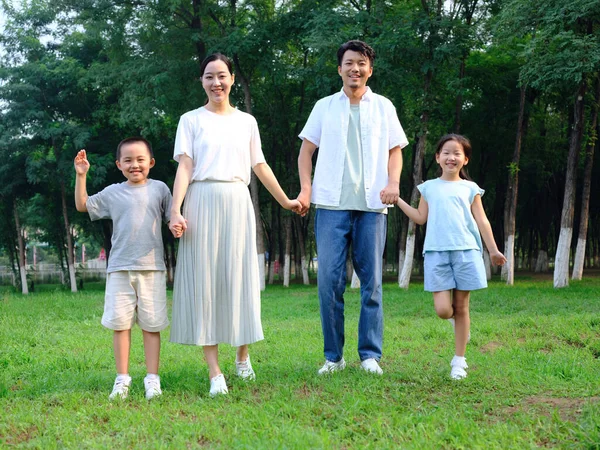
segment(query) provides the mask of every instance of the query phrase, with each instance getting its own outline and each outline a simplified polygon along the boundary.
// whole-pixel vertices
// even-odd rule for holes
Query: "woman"
[[[175,143],[174,158],[179,164],[173,190],[173,200],[169,227],[176,237],[181,237],[175,277],[171,342],[202,346],[209,367],[210,395],[227,394],[228,388],[218,363],[218,344],[227,343],[237,347],[236,364],[237,375],[247,381],[255,378],[248,352],[248,344],[264,339],[260,317],[260,285],[255,235],[255,217],[248,189],[252,169],[263,184],[284,208],[298,212],[301,208],[299,201],[288,199],[264,158],[256,120],[250,115],[233,108],[228,99],[234,80],[231,61],[225,56],[216,52],[201,63],[202,84],[209,100],[204,106],[183,115],[179,123]]]

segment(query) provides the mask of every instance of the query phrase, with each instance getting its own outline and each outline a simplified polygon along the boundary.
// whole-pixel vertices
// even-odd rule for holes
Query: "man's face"
[[[373,69],[368,58],[360,53],[350,50],[346,50],[342,59],[341,66],[338,66],[338,72],[342,79],[344,87],[354,90],[363,88],[366,86],[368,78],[372,75]]]

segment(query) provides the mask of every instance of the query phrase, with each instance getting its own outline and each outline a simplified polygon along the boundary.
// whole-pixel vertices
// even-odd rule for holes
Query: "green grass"
[[[383,377],[369,376],[361,371],[356,350],[359,294],[350,289],[346,297],[346,371],[331,376],[317,377],[316,372],[323,361],[316,286],[270,287],[263,294],[263,322],[266,340],[250,347],[258,381],[246,385],[234,378],[234,348],[221,346],[221,363],[231,392],[226,398],[208,398],[208,374],[199,348],[168,343],[168,330],[163,335],[161,374],[164,396],[150,403],[144,399],[142,381],[145,372],[140,329],[134,328],[130,374],[135,379],[127,401],[112,403],[107,400],[114,378],[111,332],[100,325],[104,295],[98,287],[75,294],[59,290],[44,290],[26,297],[6,292],[0,293],[0,445],[39,448],[421,448],[600,448],[600,278],[587,279],[560,290],[553,290],[551,282],[520,279],[513,288],[493,282],[489,289],[472,293],[472,340],[467,350],[469,378],[455,383],[449,379],[449,363],[454,351],[451,325],[435,317],[430,294],[424,293],[420,283],[403,292],[391,283],[384,288],[385,328]]]

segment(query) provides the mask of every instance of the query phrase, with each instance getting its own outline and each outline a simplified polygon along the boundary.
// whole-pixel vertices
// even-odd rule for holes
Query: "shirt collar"
[[[362,100],[371,100],[373,93],[370,88],[371,87],[367,86],[366,90],[361,99]],[[348,98],[344,91],[343,86],[338,94],[338,98],[341,100],[344,99],[348,99]]]

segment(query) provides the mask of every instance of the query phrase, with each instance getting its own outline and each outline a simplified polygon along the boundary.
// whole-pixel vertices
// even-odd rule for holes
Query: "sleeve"
[[[324,103],[320,99],[314,107],[304,127],[298,137],[303,140],[306,139],[314,144],[319,147],[320,143],[322,127],[322,106]]]
[[[476,183],[472,182],[470,182],[470,187],[471,189],[469,202],[472,204],[476,195],[480,195],[482,198],[486,190],[481,189]]]
[[[428,185],[427,182],[424,182],[417,186],[417,188],[421,194],[425,201],[427,201],[427,195],[426,193]]]
[[[266,162],[262,149],[260,135],[257,123],[254,117],[252,117],[251,129],[250,148],[250,156],[251,168],[258,164]]]
[[[184,154],[193,159],[194,158],[193,153],[194,133],[193,126],[187,114],[183,114],[180,118],[177,129],[175,142],[173,159],[179,163],[180,156]]]
[[[395,148],[396,146],[400,146],[402,148],[406,147],[409,143],[404,131],[398,118],[396,110],[393,104],[390,101],[387,107],[387,113],[389,125],[389,149]]]
[[[169,223],[170,219],[170,211],[172,199],[172,195],[170,190],[167,185],[163,183],[162,197],[161,204],[163,215],[163,223]]]
[[[111,185],[100,192],[94,195],[88,197],[86,204],[87,209],[91,220],[93,221],[103,219],[111,219],[110,208],[109,208],[111,193]]]

